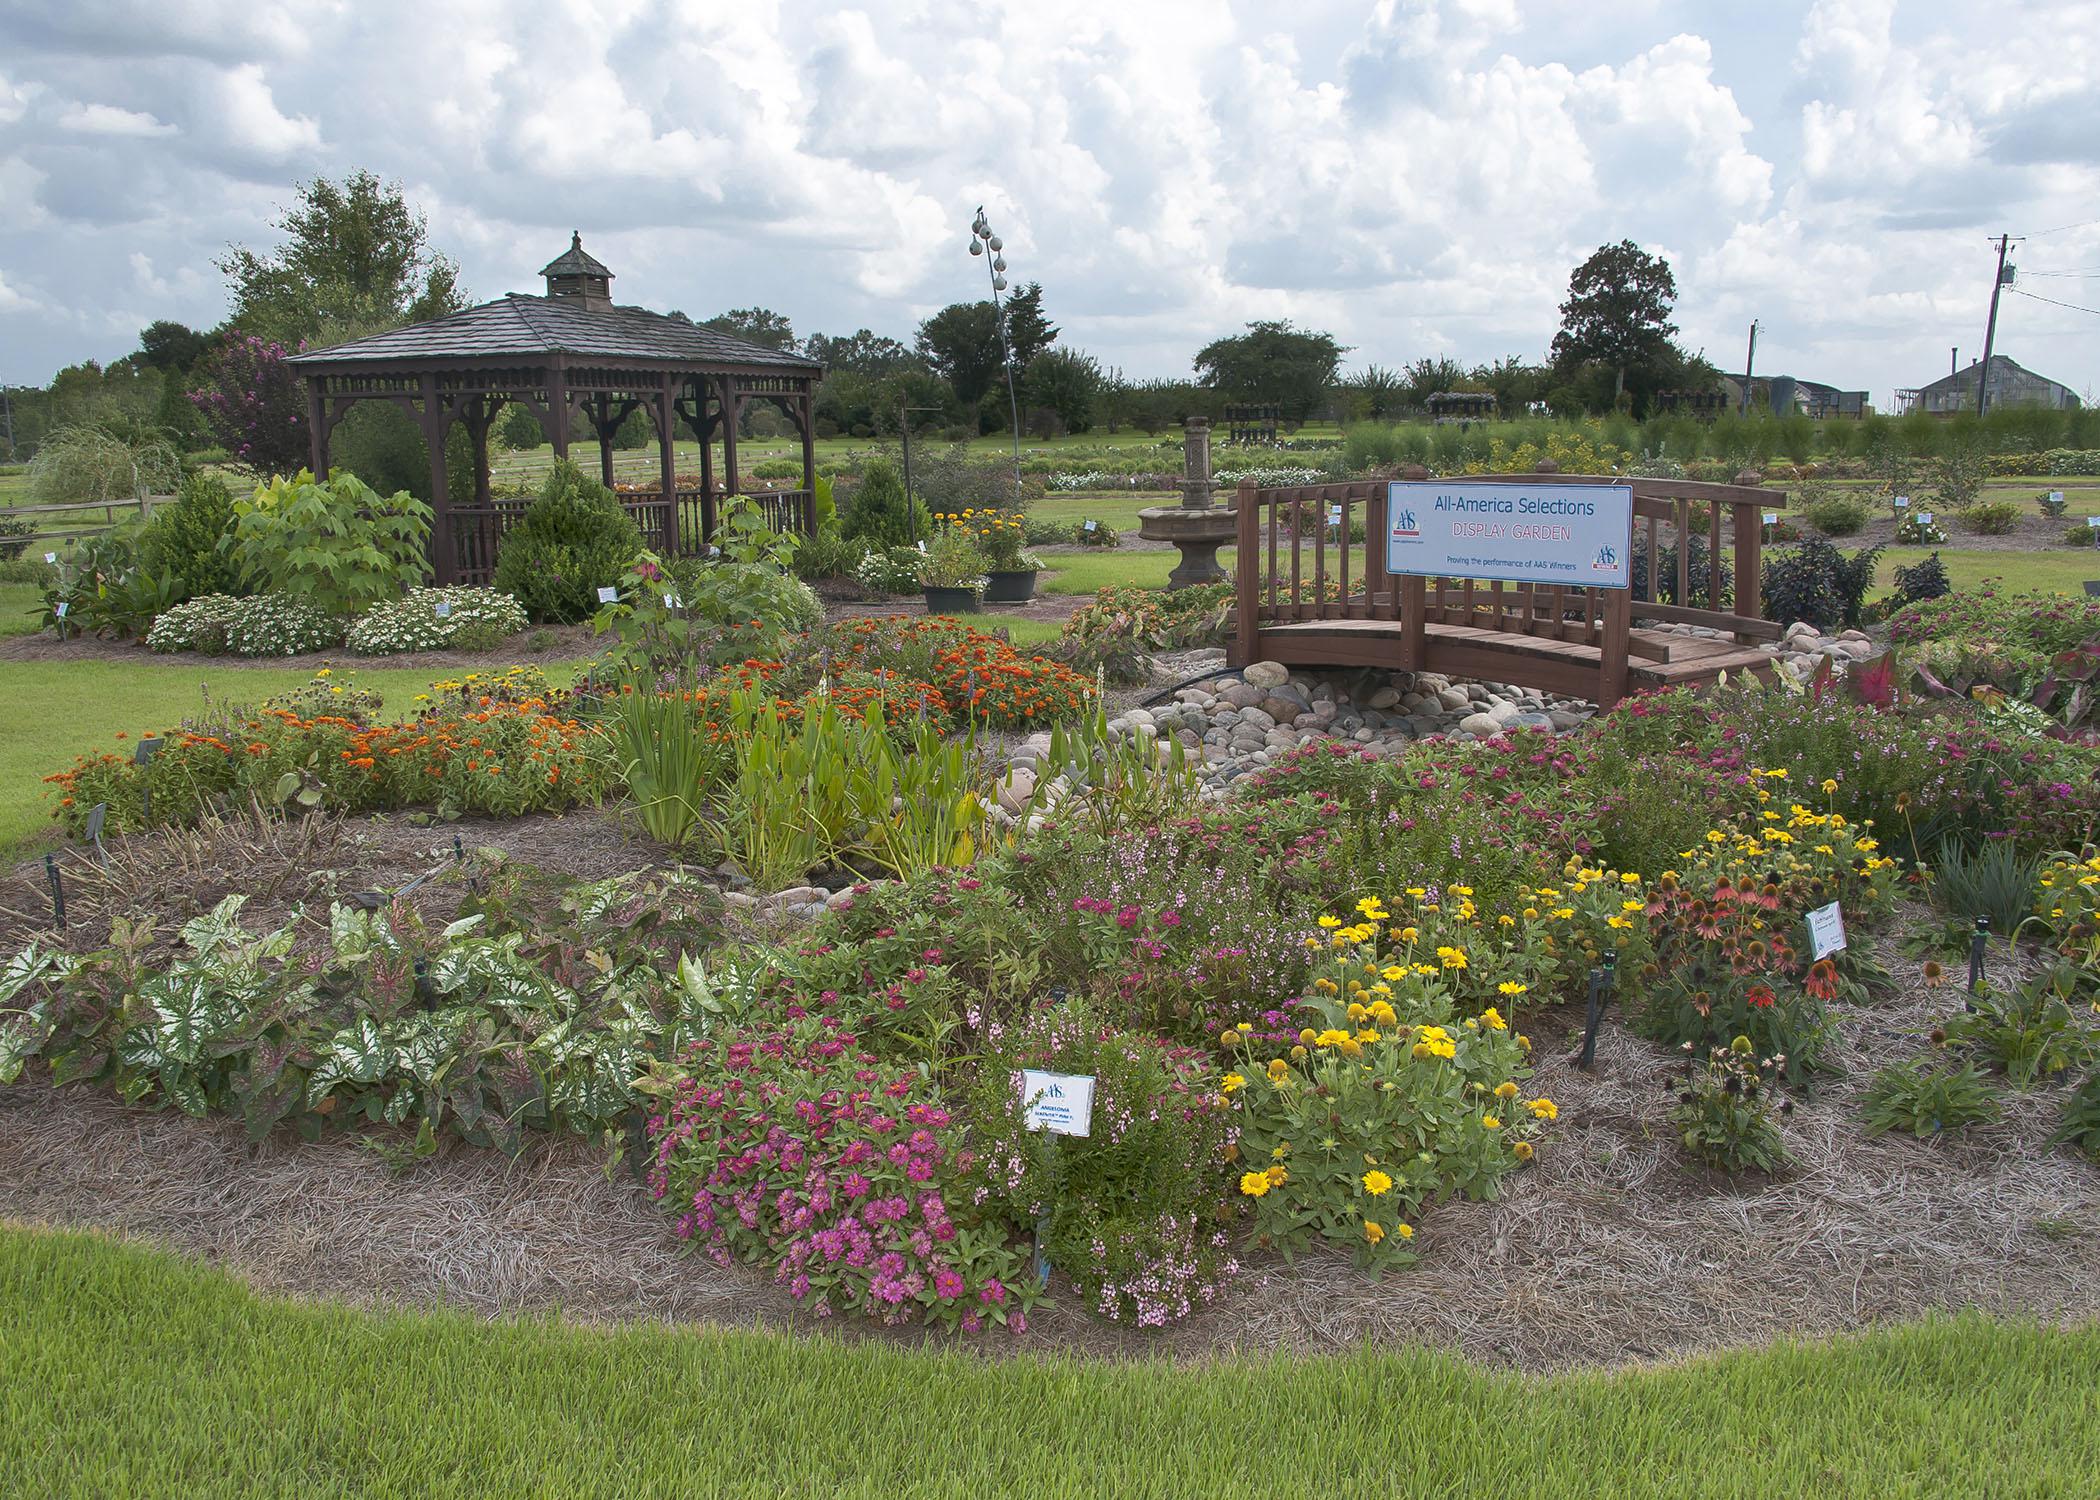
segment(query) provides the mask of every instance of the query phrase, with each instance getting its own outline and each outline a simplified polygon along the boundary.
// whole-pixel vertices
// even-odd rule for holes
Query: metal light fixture
[[[1010,421],[1013,440],[1015,505],[1020,504],[1022,485],[1017,393],[1007,315],[1000,294],[1007,290],[1006,263],[1003,256],[1003,240],[993,233],[984,209],[981,205],[973,222],[969,249],[972,256],[984,255],[988,249],[991,257],[987,268],[991,281],[996,321],[1001,344],[1009,396]]]

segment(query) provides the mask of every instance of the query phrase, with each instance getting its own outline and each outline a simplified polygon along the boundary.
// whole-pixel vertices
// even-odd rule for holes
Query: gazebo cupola
[[[582,249],[579,231],[572,231],[572,244],[568,250],[544,267],[541,273],[546,283],[546,296],[551,300],[575,302],[587,309],[597,310],[611,307],[609,283],[613,275],[607,267]]]

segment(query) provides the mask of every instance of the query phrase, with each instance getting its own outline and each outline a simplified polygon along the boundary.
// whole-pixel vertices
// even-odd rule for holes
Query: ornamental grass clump
[[[741,1260],[767,1269],[795,1300],[823,1316],[844,1315],[890,1325],[918,1321],[969,1332],[994,1324],[1022,1332],[1037,1289],[1026,1246],[1013,1243],[1006,1224],[972,1200],[976,1161],[961,1124],[926,1077],[865,1049],[856,1033],[828,1017],[730,1032],[696,1041],[674,1065],[655,1066],[638,1086],[660,1102],[647,1121],[649,1190],[675,1217],[675,1231],[723,1265]]]

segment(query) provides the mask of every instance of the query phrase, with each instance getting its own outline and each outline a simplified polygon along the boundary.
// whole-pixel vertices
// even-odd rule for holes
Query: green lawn
[[[370,1315],[336,1306],[260,1299],[216,1269],[94,1237],[9,1228],[0,1244],[0,1474],[9,1493],[47,1497],[210,1495],[316,1497],[827,1495],[1257,1496],[1448,1495],[1744,1497],[1817,1493],[1831,1500],[2088,1495],[2100,1466],[2100,1331],[2053,1331],[1965,1316],[1832,1343],[1788,1344],[1651,1370],[1527,1379],[1412,1348],[1292,1361],[1254,1352],[1188,1368],[1150,1359],[1089,1363],[1056,1355],[987,1360],[970,1347],[917,1351],[827,1338],[647,1327],[585,1329],[547,1320],[489,1323],[451,1312]]]
[[[1180,558],[1176,550],[1136,551],[1117,549],[1104,549],[1095,552],[1054,554],[1045,560],[1052,571],[1041,583],[1046,592],[1065,594],[1091,594],[1103,587],[1130,585],[1146,587],[1165,587],[1169,573]]]
[[[233,667],[198,658],[152,657],[141,651],[137,661],[0,661],[0,758],[0,858],[19,847],[48,824],[50,807],[42,777],[67,767],[78,754],[113,747],[116,733],[133,735],[170,729],[203,707],[205,689],[215,700],[251,704],[306,683],[312,674],[304,669]],[[429,669],[359,669],[337,675],[385,694],[388,708],[407,708],[412,695],[425,689],[435,674]],[[550,679],[562,683],[575,670],[572,663],[546,664]]]
[[[0,583],[0,637],[33,633],[37,628],[42,606],[42,592],[36,585],[25,583]]]
[[[1882,588],[1891,587],[1895,568],[1914,564],[1937,550],[1956,588],[1969,588],[1988,578],[1998,579],[2007,591],[2059,591],[2082,596],[2084,580],[2100,580],[2100,551],[2053,549],[2045,552],[1985,551],[1904,547],[1885,550],[1879,562],[1876,579]]]

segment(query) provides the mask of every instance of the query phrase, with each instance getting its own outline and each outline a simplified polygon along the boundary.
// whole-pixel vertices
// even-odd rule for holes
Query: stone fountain
[[[1170,589],[1229,581],[1215,554],[1220,546],[1235,540],[1237,533],[1237,509],[1214,506],[1208,417],[1189,417],[1184,424],[1184,475],[1180,505],[1141,509],[1139,535],[1146,540],[1172,542],[1181,552],[1181,560],[1168,576]]]

